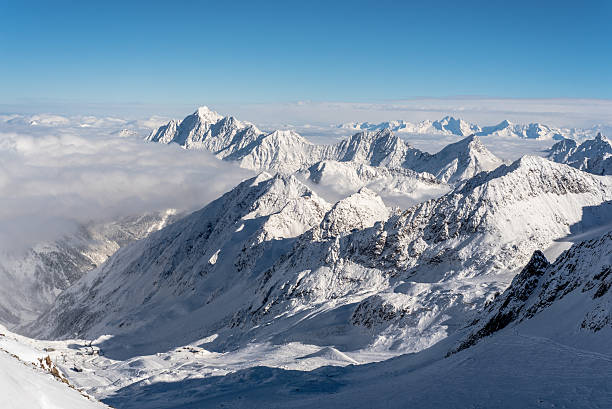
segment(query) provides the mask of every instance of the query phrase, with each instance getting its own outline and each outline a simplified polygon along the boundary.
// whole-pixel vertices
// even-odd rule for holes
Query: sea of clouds
[[[222,162],[209,153],[201,151],[186,151],[176,146],[146,143],[138,136],[122,137],[106,126],[81,131],[68,126],[56,127],[36,125],[28,125],[16,130],[14,126],[9,130],[0,128],[0,250],[6,252],[25,250],[38,243],[55,239],[70,232],[80,224],[116,220],[123,217],[173,208],[183,212],[200,208],[253,173],[226,162]]]

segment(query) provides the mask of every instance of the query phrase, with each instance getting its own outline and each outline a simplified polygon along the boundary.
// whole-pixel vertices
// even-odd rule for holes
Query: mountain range
[[[525,139],[560,140],[564,138],[581,139],[595,136],[601,130],[597,125],[590,129],[570,128],[558,128],[539,123],[519,124],[504,120],[495,125],[487,126],[482,126],[451,116],[446,116],[440,120],[426,120],[416,123],[400,120],[377,123],[363,122],[354,122],[337,125],[338,128],[356,131],[372,131],[386,129],[390,129],[395,132],[410,134],[436,134],[466,136],[472,135],[485,136],[508,137]]]
[[[206,149],[221,159],[238,162],[240,166],[250,169],[277,171],[289,173],[308,168],[319,162],[328,160],[395,169],[408,169],[432,174],[444,182],[454,182],[466,179],[481,171],[493,169],[504,162],[496,157],[479,141],[477,136],[471,136],[433,155],[410,146],[388,129],[360,132],[333,145],[319,145],[311,143],[294,131],[275,131],[268,133],[261,132],[252,124],[240,122],[232,117],[224,117],[205,107],[201,107],[182,121],[172,121],[152,132],[146,140],[150,142],[167,143],[176,143],[187,149]]]
[[[263,132],[255,126],[201,107],[181,121],[171,121],[151,133],[145,141],[210,151],[218,158],[258,172],[194,213],[178,216],[171,211],[86,227],[71,236],[38,247],[21,259],[1,266],[3,289],[0,320],[9,327],[0,334],[0,349],[51,372],[115,407],[442,407],[605,407],[612,402],[612,391],[606,375],[612,371],[609,337],[612,333],[611,269],[612,189],[610,141],[601,135],[581,143],[563,138],[540,156],[527,155],[508,163],[488,151],[480,136],[558,138],[558,131],[538,124],[521,127],[508,123],[483,128],[449,117],[419,127],[462,137],[433,154],[412,147],[395,133],[408,129],[408,122],[361,128],[352,136],[333,144],[313,144],[294,131]]]
[[[564,163],[587,172],[602,175],[608,175],[612,174],[612,142],[607,138],[598,133],[594,139],[586,140],[579,144],[575,141],[570,139],[564,139],[551,147],[548,152],[548,158],[556,162]]]

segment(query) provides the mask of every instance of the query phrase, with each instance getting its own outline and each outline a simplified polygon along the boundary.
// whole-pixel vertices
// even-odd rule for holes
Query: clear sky
[[[481,95],[526,98],[612,98],[612,2],[604,1],[354,1],[128,1],[0,1],[0,105],[48,101],[74,101],[123,104],[181,104],[298,101],[367,101],[432,96]]]

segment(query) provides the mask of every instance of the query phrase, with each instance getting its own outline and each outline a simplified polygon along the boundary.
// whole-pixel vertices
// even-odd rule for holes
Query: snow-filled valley
[[[181,121],[171,120],[144,137],[119,130],[112,140],[156,151],[145,163],[154,167],[161,155],[187,156],[195,170],[200,160],[213,171],[187,173],[213,179],[217,172],[237,172],[214,185],[215,196],[168,211],[171,201],[153,196],[156,208],[84,222],[52,239],[39,240],[23,251],[1,256],[0,269],[0,383],[13,385],[5,407],[64,407],[168,408],[223,407],[608,407],[612,405],[612,282],[612,142],[595,130],[556,128],[537,123],[482,126],[451,117],[435,121],[344,124],[333,129],[347,132],[345,139],[316,144],[293,130],[260,130],[256,125],[201,107]],[[429,151],[412,145],[412,135],[447,138],[445,146]],[[521,155],[497,156],[494,145],[531,143],[517,150]],[[172,163],[163,163],[152,178],[173,180]],[[197,188],[206,189],[206,180],[198,180]],[[17,142],[7,148],[13,155]]]

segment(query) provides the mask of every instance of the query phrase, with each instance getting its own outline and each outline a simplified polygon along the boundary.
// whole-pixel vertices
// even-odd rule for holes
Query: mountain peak
[[[373,226],[376,222],[385,220],[390,216],[387,208],[379,195],[364,186],[356,193],[337,202],[325,216],[320,225],[325,237],[334,237],[349,233],[355,229],[361,230]]]
[[[197,110],[193,113],[203,120],[207,122],[213,123],[217,122],[223,118],[223,116],[212,110],[206,106],[202,106],[197,108]]]

